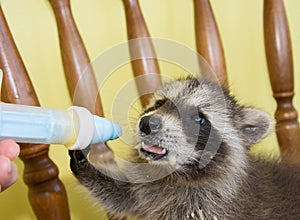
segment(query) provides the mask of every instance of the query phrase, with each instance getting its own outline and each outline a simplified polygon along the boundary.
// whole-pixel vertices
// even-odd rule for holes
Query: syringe
[[[9,138],[21,143],[59,144],[65,145],[70,149],[83,149],[89,145],[118,138],[122,132],[120,126],[107,119],[91,114],[86,108],[74,106],[71,107],[67,110],[61,110],[14,104],[9,104],[0,102],[0,140]]]

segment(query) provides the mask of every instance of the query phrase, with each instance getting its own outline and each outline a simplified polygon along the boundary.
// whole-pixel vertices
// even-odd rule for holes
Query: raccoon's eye
[[[204,115],[203,114],[199,112],[197,115],[192,116],[192,120],[196,123],[202,125],[206,123],[206,119]]]
[[[156,109],[161,107],[166,101],[167,100],[163,99],[161,100],[157,100],[155,103],[154,108]]]

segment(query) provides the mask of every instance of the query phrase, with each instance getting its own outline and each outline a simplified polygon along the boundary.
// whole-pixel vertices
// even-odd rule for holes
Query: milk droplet
[[[169,155],[169,164],[173,166],[176,164],[176,153],[172,152],[170,152]]]

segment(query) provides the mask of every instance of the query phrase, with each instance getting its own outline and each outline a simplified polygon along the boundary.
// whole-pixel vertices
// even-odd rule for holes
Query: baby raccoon
[[[299,167],[281,162],[270,162],[254,158],[247,153],[251,145],[258,142],[270,132],[272,125],[270,117],[265,113],[259,110],[239,105],[227,90],[215,83],[190,77],[186,79],[172,82],[165,85],[155,93],[154,104],[147,109],[141,116],[137,124],[138,144],[136,151],[141,159],[140,163],[128,163],[118,172],[111,174],[106,170],[97,169],[89,163],[82,151],[71,151],[71,168],[80,183],[84,185],[106,210],[119,216],[134,215],[146,220],[187,220],[191,219],[208,220],[241,220],[300,219],[300,171]]]

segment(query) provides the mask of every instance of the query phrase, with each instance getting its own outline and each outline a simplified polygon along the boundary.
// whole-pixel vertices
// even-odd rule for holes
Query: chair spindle
[[[25,165],[24,174],[24,181],[27,185],[29,189],[28,194],[29,200],[37,219],[51,219],[56,220],[61,219],[65,220],[70,219],[69,210],[66,192],[63,184],[58,177],[58,168],[48,156],[49,145],[20,144],[21,149],[20,156]],[[4,71],[4,76],[2,90],[2,100],[6,102],[20,104],[39,106],[39,103],[23,62],[15,44],[0,4],[0,68]]]
[[[71,98],[72,98],[75,105],[82,106],[90,110],[94,114],[104,117],[100,96],[98,91],[98,87],[92,66],[82,39],[80,35],[73,17],[69,0],[49,0],[55,16],[59,35],[59,39],[64,70]],[[115,165],[113,152],[109,149],[107,145],[100,144],[95,149],[99,155],[101,154],[102,163],[107,163],[111,165]],[[116,220],[120,218],[114,216],[109,213],[106,214],[110,220]]]
[[[223,48],[217,25],[215,19],[209,0],[194,0],[194,12],[195,30],[197,51],[210,65],[215,75],[213,78],[217,78],[221,85],[228,86],[226,66]],[[210,73],[203,72],[204,76]],[[205,76],[211,78],[210,74]]]
[[[74,105],[82,106],[90,110],[94,114],[101,116],[104,116],[100,96],[98,91],[98,87],[92,67],[90,64],[90,60],[81,37],[75,23],[72,13],[69,0],[49,0],[53,10],[56,20],[59,35],[59,39],[64,70],[70,94]],[[110,149],[104,145],[101,145],[103,149],[99,146],[99,152],[102,152],[103,161],[113,161],[113,155]]]
[[[264,34],[266,54],[269,73],[274,98],[276,99],[277,105],[275,116],[277,122],[276,127],[276,131],[277,137],[281,151],[282,158],[288,161],[300,163],[300,157],[299,124],[297,120],[298,115],[293,105],[292,101],[294,94],[293,64],[290,34],[284,4],[282,0],[264,0]]]
[[[145,107],[148,105],[152,95],[151,93],[161,85],[160,71],[153,44],[150,38],[150,35],[145,22],[138,0],[123,0],[125,11],[126,20],[127,28],[127,33],[129,41],[129,47],[131,56],[133,60],[131,62],[133,71],[137,81],[137,86],[141,99],[143,107]]]

